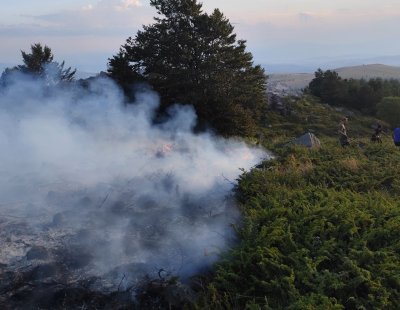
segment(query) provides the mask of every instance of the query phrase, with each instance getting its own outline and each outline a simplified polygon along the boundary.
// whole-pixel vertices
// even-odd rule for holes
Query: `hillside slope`
[[[350,111],[337,111],[310,98],[304,98],[294,103],[291,116],[285,118],[273,112],[269,113],[269,124],[264,130],[263,145],[275,152],[277,158],[247,172],[240,178],[237,193],[245,219],[242,228],[238,230],[241,241],[239,245],[224,257],[210,281],[203,288],[199,308],[206,309],[400,309],[400,201],[400,161],[399,150],[386,135],[381,145],[369,141],[371,126],[378,121]],[[284,147],[287,141],[307,129],[314,130],[322,143],[322,149],[312,151],[302,147]],[[350,136],[354,138],[350,147],[344,148],[339,146],[336,129],[338,117],[348,112],[352,114],[348,127]]]
[[[332,70],[336,71],[342,78],[347,79],[353,78],[354,79],[368,79],[374,78],[391,79],[400,79],[400,67],[390,66],[379,64],[370,64],[364,65],[337,68]],[[314,77],[314,74],[310,73],[288,73],[286,74],[271,74],[269,77],[269,83],[268,87],[269,91],[284,94],[297,94],[301,89],[305,88]]]
[[[400,79],[400,67],[397,67],[380,64],[371,64],[367,65],[364,65],[348,67],[344,67],[335,69],[342,78],[365,79],[377,78],[388,79]]]

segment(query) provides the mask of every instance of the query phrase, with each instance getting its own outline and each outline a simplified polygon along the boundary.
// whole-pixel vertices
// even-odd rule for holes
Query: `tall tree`
[[[254,66],[251,53],[246,52],[245,40],[236,40],[236,36],[233,32],[234,28],[226,17],[217,9],[210,14],[204,13],[202,9],[202,5],[195,0],[150,0],[151,5],[156,8],[158,16],[154,18],[155,22],[139,31],[134,38],[130,37],[122,47],[117,55],[110,59],[108,71],[111,76],[119,82],[128,76],[129,82],[144,80],[151,84],[161,95],[163,109],[175,103],[191,104],[195,107],[201,124],[210,124],[220,133],[228,135],[239,134],[252,134],[266,102],[266,92],[265,88],[266,78],[264,71],[260,66]]]
[[[26,72],[33,73],[43,74],[46,65],[51,63],[54,57],[52,53],[50,48],[47,46],[42,47],[40,43],[35,44],[31,45],[31,53],[27,53],[23,51],[21,51],[22,56],[24,64],[18,66],[19,69]]]
[[[325,71],[319,69],[315,73],[315,77],[310,83],[308,87],[310,92],[314,95],[321,98],[324,102],[335,105],[343,104],[343,98],[344,84],[341,78],[337,72],[329,70]]]

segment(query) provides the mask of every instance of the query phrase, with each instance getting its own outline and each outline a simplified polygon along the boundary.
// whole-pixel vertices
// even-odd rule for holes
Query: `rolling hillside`
[[[385,79],[400,79],[400,67],[397,67],[380,64],[371,64],[369,65],[365,65],[348,67],[344,67],[335,69],[339,74],[342,78],[365,79],[377,78],[378,77]]]
[[[367,64],[369,65],[364,65],[345,67],[334,69],[342,78],[349,79],[351,78],[356,79],[366,79],[377,78],[379,77],[385,79],[400,79],[400,67],[391,66],[380,64]],[[288,73],[284,74],[271,74],[269,77],[269,83],[268,88],[270,92],[274,92],[282,94],[294,94],[299,93],[301,89],[305,88],[314,77],[314,73]]]

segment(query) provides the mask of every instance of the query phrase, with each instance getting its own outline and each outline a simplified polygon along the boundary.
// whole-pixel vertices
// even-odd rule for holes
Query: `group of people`
[[[348,123],[348,119],[347,117],[343,117],[340,122],[339,127],[338,134],[339,132],[339,141],[342,147],[344,147],[350,145],[350,142],[347,134],[347,130],[346,126]],[[381,138],[383,131],[383,127],[379,124],[378,124],[372,136],[371,137],[371,141],[375,142],[382,143],[382,138]],[[392,135],[393,141],[396,146],[400,146],[400,127],[396,127],[398,128],[395,128]]]

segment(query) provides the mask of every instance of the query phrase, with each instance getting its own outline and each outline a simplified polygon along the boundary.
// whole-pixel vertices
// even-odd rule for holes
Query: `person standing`
[[[383,129],[381,125],[382,124],[377,124],[377,128],[376,126],[375,131],[371,138],[371,141],[376,142],[382,143],[381,134],[382,136]]]
[[[343,117],[340,122],[339,127],[338,134],[339,132],[339,140],[342,147],[344,147],[348,145],[350,145],[349,140],[347,134],[347,130],[346,126],[348,123],[348,119],[347,117]]]

